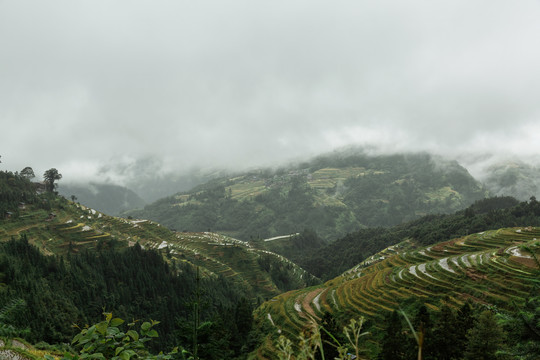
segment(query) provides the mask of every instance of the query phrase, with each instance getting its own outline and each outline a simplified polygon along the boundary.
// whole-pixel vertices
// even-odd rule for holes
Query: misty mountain
[[[365,227],[390,226],[416,219],[427,214],[452,212],[462,209],[485,196],[485,190],[464,168],[454,161],[449,161],[426,154],[370,155],[360,151],[341,151],[318,157],[310,161],[274,170],[268,169],[241,173],[212,180],[189,191],[164,198],[146,206],[143,210],[125,213],[130,216],[152,219],[177,230],[221,232],[244,240],[254,240],[301,232],[305,229],[312,229],[324,239],[330,240]]]
[[[493,164],[486,169],[483,181],[486,187],[493,195],[502,196],[511,196],[523,201],[527,200],[532,196],[538,197],[540,188],[540,168],[518,160],[513,161],[503,162]]]
[[[101,167],[98,172],[99,177],[110,183],[122,184],[137,193],[145,202],[150,203],[167,196],[183,191],[187,191],[216,177],[223,176],[223,172],[218,170],[194,168],[185,169],[179,168],[174,164],[165,164],[163,159],[152,156],[146,156],[132,159],[116,159]]]
[[[58,189],[58,193],[69,199],[74,195],[77,201],[86,206],[110,215],[116,215],[128,210],[142,208],[146,203],[137,193],[125,187],[117,185],[92,183],[84,184],[71,184],[60,183]]]

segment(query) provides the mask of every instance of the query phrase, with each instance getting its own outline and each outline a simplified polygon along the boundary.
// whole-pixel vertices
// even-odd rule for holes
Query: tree
[[[463,348],[458,346],[457,347],[459,334],[456,330],[459,328],[456,314],[449,306],[444,305],[441,309],[438,320],[434,323],[431,343],[434,357],[439,360],[448,360],[461,358],[463,354]]]
[[[51,168],[44,173],[44,178],[47,188],[48,192],[53,192],[56,186],[57,186],[54,181],[59,180],[63,177],[62,176],[58,171],[57,169],[53,168]]]
[[[508,335],[508,343],[510,347],[508,354],[521,360],[531,360],[540,358],[540,295],[539,288],[532,289],[532,294],[525,304],[519,307],[514,304],[516,311],[511,313],[503,313],[497,314],[498,319],[498,323],[502,325]]]
[[[385,317],[386,329],[382,342],[382,350],[380,354],[380,359],[385,360],[397,360],[406,359],[406,346],[408,340],[403,331],[401,322],[397,311],[394,311]]]
[[[0,336],[5,337],[10,337],[21,336],[21,334],[26,334],[29,332],[28,329],[24,330],[18,329],[12,325],[8,323],[12,320],[11,315],[19,310],[26,305],[25,301],[19,298],[13,299],[2,308],[0,310]]]
[[[491,360],[499,358],[496,353],[503,349],[505,334],[503,330],[496,320],[492,312],[488,310],[482,312],[474,323],[474,326],[468,331],[467,336],[468,340],[467,349],[465,355],[465,360]]]
[[[472,328],[474,324],[473,309],[470,303],[467,302],[458,310],[456,319],[456,323],[453,327],[453,331],[455,334],[456,344],[456,348],[460,349],[460,353],[462,356],[464,352],[467,345],[467,334],[468,330]]]
[[[27,166],[22,171],[21,169],[20,175],[25,178],[29,180],[35,177],[35,176],[34,172],[32,168]]]
[[[71,199],[73,203],[74,202],[78,199],[77,198],[75,195],[71,195]]]

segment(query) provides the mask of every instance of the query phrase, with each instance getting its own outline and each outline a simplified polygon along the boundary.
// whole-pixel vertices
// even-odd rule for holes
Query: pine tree
[[[472,328],[474,324],[473,310],[471,305],[467,301],[458,311],[457,316],[456,323],[453,330],[455,334],[456,342],[455,348],[459,350],[459,358],[463,357],[468,342],[467,338],[467,334],[468,330]]]
[[[491,311],[486,310],[482,312],[474,323],[474,326],[468,331],[467,336],[468,342],[465,354],[465,360],[489,360],[498,359],[497,351],[504,349],[504,342],[505,334]]]
[[[382,341],[382,350],[379,356],[380,360],[402,360],[406,359],[406,349],[404,345],[410,341],[404,334],[400,317],[397,311],[393,311],[386,319],[387,326],[384,337]]]
[[[434,323],[431,342],[431,347],[433,350],[433,356],[439,360],[448,360],[460,358],[464,351],[456,346],[457,342],[458,334],[456,330],[457,326],[457,317],[453,310],[447,306],[443,306],[439,315],[438,321]]]

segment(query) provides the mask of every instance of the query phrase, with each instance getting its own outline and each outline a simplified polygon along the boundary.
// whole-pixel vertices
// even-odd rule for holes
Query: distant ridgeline
[[[351,154],[339,153],[319,157],[307,163],[275,171],[257,171],[213,180],[192,190],[159,200],[140,211],[135,211],[124,214],[135,217],[152,219],[177,230],[219,232],[244,240],[254,240],[301,232],[309,228],[326,240],[331,240],[365,227],[390,226],[416,219],[426,214],[449,213],[464,208],[487,194],[478,182],[458,163],[436,159],[426,154],[370,156],[360,153]]]

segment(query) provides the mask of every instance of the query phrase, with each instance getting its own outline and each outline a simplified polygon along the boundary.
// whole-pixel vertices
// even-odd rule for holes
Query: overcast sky
[[[128,163],[140,157],[154,156],[171,169],[181,170],[196,165],[204,167],[240,167],[265,165],[324,152],[346,145],[374,145],[385,151],[423,150],[451,156],[476,153],[514,154],[531,157],[540,152],[540,0],[500,1],[313,1],[200,0],[180,1],[52,1],[0,0],[0,169],[18,170],[31,165],[38,174],[54,166],[68,179],[93,176],[106,164]]]

